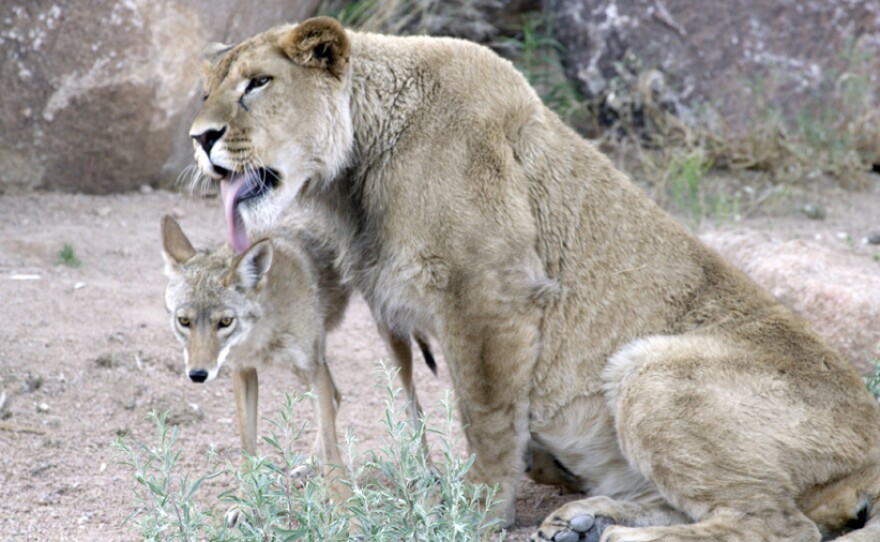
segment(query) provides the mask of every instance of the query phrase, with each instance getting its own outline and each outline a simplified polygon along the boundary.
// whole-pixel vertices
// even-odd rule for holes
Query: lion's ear
[[[204,49],[202,53],[202,74],[204,79],[207,80],[212,70],[224,55],[233,48],[233,46],[221,43],[209,43]]]
[[[292,61],[304,66],[325,69],[335,76],[340,77],[344,74],[347,67],[350,53],[350,43],[347,35],[341,24],[333,18],[325,17],[315,17],[302,22],[280,38],[279,47]]]

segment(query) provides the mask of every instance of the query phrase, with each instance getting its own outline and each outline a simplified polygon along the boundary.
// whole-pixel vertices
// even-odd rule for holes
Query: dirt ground
[[[55,194],[0,196],[0,305],[5,310],[0,325],[0,413],[4,427],[0,432],[0,542],[49,541],[128,541],[138,537],[119,525],[132,509],[133,478],[109,443],[122,432],[138,440],[152,440],[153,426],[145,419],[149,410],[169,410],[180,424],[185,464],[198,470],[210,443],[231,454],[237,453],[238,439],[228,370],[209,385],[192,385],[183,376],[181,350],[170,330],[163,302],[164,280],[158,226],[162,214],[174,213],[197,246],[222,240],[224,226],[219,201],[159,191],[102,197]],[[377,361],[386,355],[364,302],[356,299],[343,324],[329,339],[328,352],[333,373],[344,398],[339,417],[339,432],[353,431],[363,449],[378,446],[383,402]],[[809,237],[846,250],[842,230],[857,241],[880,228],[880,195],[876,189],[858,194],[839,191],[804,192],[781,203],[770,213],[724,227],[770,229],[779,238]],[[517,524],[507,540],[524,540],[546,514],[572,496],[525,481],[517,500]],[[261,371],[261,415],[276,413],[286,390],[300,389],[293,376],[278,368]],[[425,408],[436,409],[450,382],[442,358],[437,379],[417,359],[415,379]],[[826,207],[828,217],[822,221],[811,220],[797,211],[804,203],[817,202]],[[69,242],[81,264],[77,267],[61,266],[58,253]],[[307,434],[300,444],[305,452],[313,437]],[[310,420],[311,409],[296,411]]]

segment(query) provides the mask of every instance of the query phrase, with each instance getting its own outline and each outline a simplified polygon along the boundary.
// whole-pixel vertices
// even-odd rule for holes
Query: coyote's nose
[[[226,130],[224,126],[221,130],[209,129],[199,134],[192,136],[199,144],[209,156],[212,148],[217,141],[222,137]]]
[[[196,383],[201,383],[206,381],[208,377],[208,371],[200,369],[198,370],[192,370],[189,372],[189,376],[192,381]]]

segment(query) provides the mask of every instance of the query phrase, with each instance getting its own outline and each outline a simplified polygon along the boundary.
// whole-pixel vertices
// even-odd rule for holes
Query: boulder
[[[857,70],[869,87],[861,90],[863,97],[880,90],[880,83],[875,75],[880,67],[880,4],[874,0],[704,0],[558,0],[553,8],[554,35],[565,49],[564,62],[568,76],[576,82],[581,92],[588,98],[621,100],[616,84],[636,93],[650,87],[660,105],[693,122],[693,113],[714,108],[735,131],[745,129],[754,113],[767,114],[769,108],[777,108],[794,115],[808,105],[828,99],[827,94],[840,90],[841,76],[847,71]],[[639,90],[638,74],[660,73],[662,78],[651,77]]]
[[[831,248],[810,241],[773,239],[769,234],[746,230],[713,232],[701,235],[701,240],[720,253],[783,303],[811,323],[814,330],[833,347],[850,359],[861,374],[870,374],[874,368],[874,361],[879,358],[877,347],[880,342],[880,265],[868,256]]]
[[[172,184],[193,159],[186,132],[199,104],[201,67],[200,52],[208,41],[235,42],[275,24],[302,19],[312,14],[317,1],[264,0],[256,10],[254,3],[234,0],[195,0],[184,2],[169,0],[102,0],[59,2],[52,0],[15,0],[0,2],[0,77],[4,82],[4,96],[0,104],[0,192],[40,189],[101,193],[129,190],[140,185]]]

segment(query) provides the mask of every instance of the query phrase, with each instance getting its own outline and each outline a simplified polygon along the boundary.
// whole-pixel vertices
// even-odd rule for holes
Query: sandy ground
[[[163,304],[163,281],[158,222],[164,213],[174,213],[198,246],[222,239],[223,219],[217,199],[194,200],[186,196],[159,191],[102,197],[53,194],[0,197],[0,306],[4,308],[0,331],[0,417],[7,426],[0,431],[0,542],[41,541],[124,541],[138,538],[119,525],[132,508],[133,478],[109,443],[124,432],[139,440],[151,440],[153,428],[145,417],[150,410],[170,410],[180,424],[185,463],[197,470],[210,444],[231,455],[237,454],[238,440],[228,371],[209,385],[194,386],[183,377],[181,351],[170,330]],[[357,298],[351,307],[341,328],[330,337],[328,349],[331,368],[344,398],[339,417],[340,432],[353,431],[363,448],[378,446],[384,395],[379,389],[378,360],[386,355],[365,304]],[[782,205],[774,217],[759,217],[735,226],[777,230],[782,238],[807,237],[842,246],[841,230],[857,240],[880,227],[876,212],[880,199],[875,190],[861,195],[834,191],[833,199],[822,193],[821,202],[829,210],[826,221],[811,221],[795,210],[805,201],[817,200],[818,194],[805,194]],[[541,519],[568,498],[554,488],[539,487],[526,480],[517,500],[517,525],[507,540],[525,540]],[[261,414],[276,413],[286,391],[299,388],[293,376],[278,368],[261,372]],[[437,408],[450,382],[442,358],[437,379],[417,359],[415,379],[425,407]],[[75,268],[59,264],[59,250],[70,242],[81,265]],[[309,448],[313,434],[301,441],[303,452]],[[311,418],[310,408],[296,411],[304,418]]]

